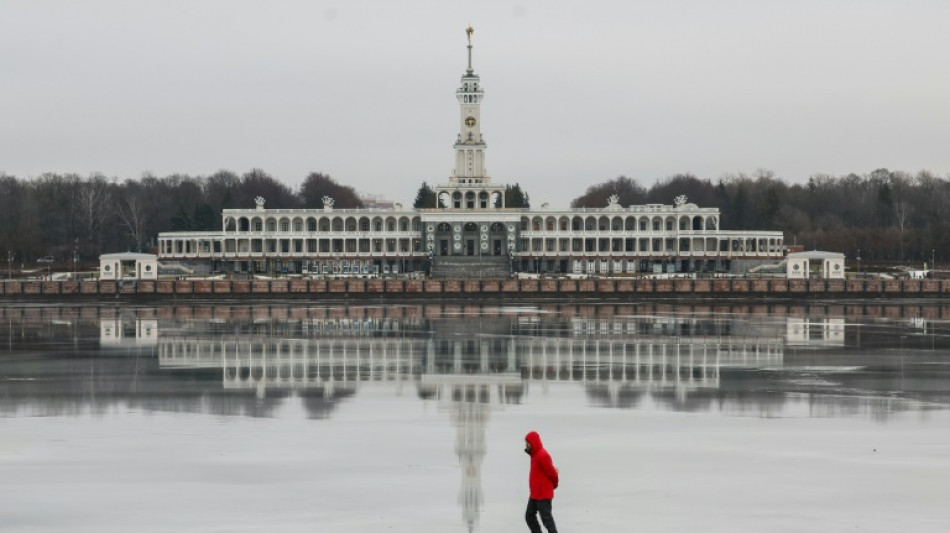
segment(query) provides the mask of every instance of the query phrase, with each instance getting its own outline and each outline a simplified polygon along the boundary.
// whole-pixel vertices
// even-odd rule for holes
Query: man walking
[[[552,503],[554,492],[558,485],[558,470],[554,467],[551,457],[542,444],[539,434],[533,430],[525,436],[525,452],[531,456],[529,479],[530,494],[525,515],[526,521],[531,533],[543,533],[536,517],[540,513],[541,520],[548,533],[558,533],[552,514]]]

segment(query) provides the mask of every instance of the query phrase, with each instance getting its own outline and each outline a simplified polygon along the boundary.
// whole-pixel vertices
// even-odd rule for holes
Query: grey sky
[[[420,182],[443,182],[453,169],[458,113],[454,92],[465,66],[465,25],[475,26],[474,66],[487,93],[482,112],[489,171],[496,182],[521,182],[536,203],[564,205],[591,185],[623,174],[645,183],[683,171],[714,180],[722,174],[766,168],[796,183],[815,173],[867,172],[880,167],[910,171],[926,169],[945,176],[950,170],[950,31],[950,1],[727,1],[609,2],[285,1],[0,1],[0,171],[26,178],[45,172],[101,172],[121,179],[138,177],[144,171],[206,175],[224,167],[240,173],[259,166],[295,188],[309,171],[322,171],[359,190],[410,203]]]

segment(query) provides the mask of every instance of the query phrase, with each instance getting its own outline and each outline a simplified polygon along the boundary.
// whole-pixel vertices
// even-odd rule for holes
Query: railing
[[[324,216],[330,216],[336,214],[356,214],[364,216],[395,217],[411,217],[419,212],[411,208],[403,208],[399,210],[392,208],[349,208],[324,210],[323,208],[291,209],[268,209],[258,210],[254,207],[245,209],[222,209],[222,216],[229,215],[236,218],[247,217],[245,218],[263,217],[271,215],[292,215],[302,218]]]
[[[172,239],[185,240],[214,240],[244,238],[278,238],[282,239],[297,238],[415,238],[421,237],[421,229],[417,230],[332,230],[328,231],[318,230],[285,231],[281,230],[249,230],[245,231],[227,230],[210,233],[175,232],[169,233],[164,232],[159,234],[159,240],[168,240]]]
[[[659,230],[619,229],[548,229],[544,228],[536,229],[520,229],[520,236],[525,237],[543,237],[562,236],[566,237],[571,236],[579,237],[585,235],[608,237],[613,236],[619,237],[634,238],[640,236],[658,238],[662,237],[671,238],[678,238],[695,237],[740,240],[747,239],[784,239],[784,232],[761,230],[748,231],[736,230],[716,230],[712,229],[702,230],[669,230],[663,229]]]
[[[637,259],[642,258],[671,258],[675,260],[683,258],[720,258],[727,259],[747,257],[755,257],[779,259],[783,258],[782,252],[758,251],[718,251],[714,250],[704,251],[581,251],[541,251],[521,250],[514,253],[515,257],[563,257],[567,258],[582,257],[611,257]]]
[[[158,253],[159,260],[186,259],[208,259],[231,260],[254,259],[272,259],[279,260],[291,258],[312,259],[328,259],[358,257],[370,257],[382,259],[389,258],[417,257],[421,258],[430,255],[426,252],[417,251],[345,252],[203,252],[171,253]]]

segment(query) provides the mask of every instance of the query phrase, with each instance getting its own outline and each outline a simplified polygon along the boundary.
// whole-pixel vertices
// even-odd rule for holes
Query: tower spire
[[[470,75],[473,73],[472,62],[472,36],[474,32],[474,29],[470,23],[466,29],[466,31],[468,42],[467,49],[468,47],[468,61],[467,74]]]

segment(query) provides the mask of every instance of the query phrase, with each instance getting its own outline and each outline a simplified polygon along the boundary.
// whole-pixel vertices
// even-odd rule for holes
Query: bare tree
[[[109,185],[105,178],[100,175],[94,175],[79,188],[77,198],[79,205],[78,211],[83,229],[87,239],[95,247],[91,251],[97,253],[101,251],[102,232],[106,221],[111,213]]]
[[[117,206],[116,213],[120,220],[127,230],[129,235],[134,243],[136,251],[141,251],[145,242],[145,231],[146,217],[145,212],[137,198],[133,195],[129,194]]]
[[[906,225],[911,208],[907,201],[903,198],[899,198],[894,202],[895,214],[896,215],[895,220],[899,229],[899,260],[904,262],[905,225]]]

